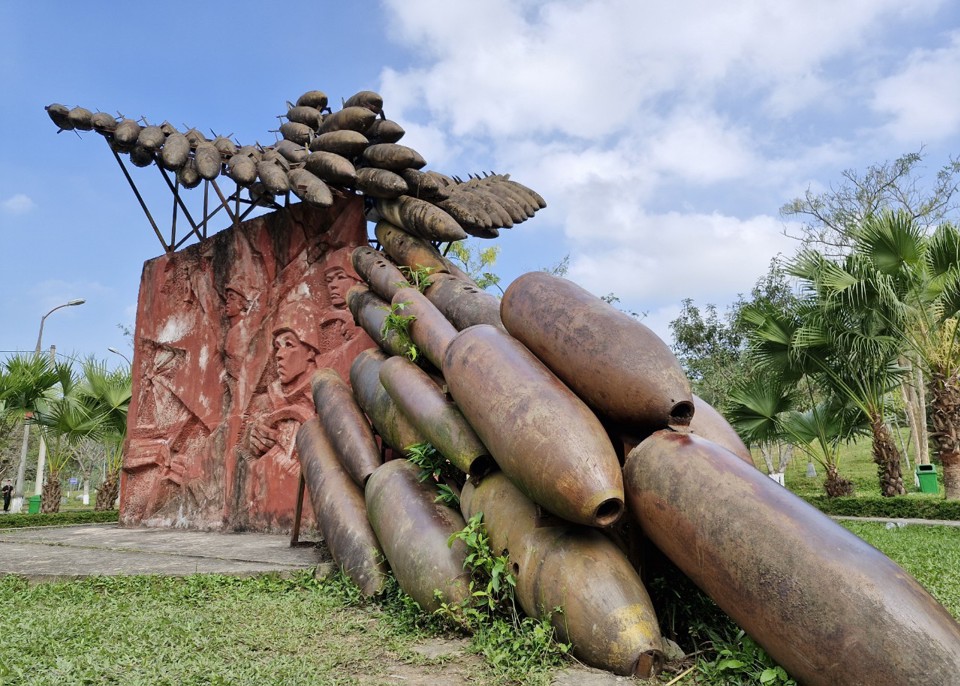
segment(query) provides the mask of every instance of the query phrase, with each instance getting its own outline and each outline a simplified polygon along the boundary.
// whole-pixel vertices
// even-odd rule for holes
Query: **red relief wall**
[[[301,423],[315,413],[309,383],[315,369],[333,367],[348,381],[350,364],[358,352],[375,345],[353,321],[344,301],[348,288],[359,281],[349,259],[353,248],[368,242],[360,197],[349,197],[321,210],[300,203],[249,221],[177,253],[162,256],[145,263],[141,280],[135,337],[133,388],[121,488],[120,516],[122,525],[286,532],[292,528],[300,470],[293,439]],[[308,498],[303,509],[304,532],[316,528]]]

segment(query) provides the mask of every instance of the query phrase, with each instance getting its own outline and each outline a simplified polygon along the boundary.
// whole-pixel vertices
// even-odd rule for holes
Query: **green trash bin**
[[[28,498],[28,514],[36,514],[40,513],[41,507],[41,502],[42,496],[38,495],[33,495]]]
[[[916,467],[916,474],[920,492],[938,494],[939,490],[935,465],[929,464],[918,464]]]

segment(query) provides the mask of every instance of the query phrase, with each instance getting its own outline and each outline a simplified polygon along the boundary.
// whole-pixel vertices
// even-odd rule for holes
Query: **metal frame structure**
[[[203,181],[204,186],[202,216],[199,222],[195,220],[183,200],[180,193],[181,185],[176,177],[171,180],[169,172],[161,166],[154,155],[154,166],[158,169],[173,197],[172,216],[168,241],[164,236],[121,157],[107,141],[110,149],[165,252],[171,253],[179,249],[193,236],[202,241],[217,231],[239,225],[258,207],[280,209],[289,204],[289,193],[285,194],[283,206],[274,201],[268,202],[241,197],[242,187],[237,183],[235,191],[226,197],[216,179]],[[230,218],[230,224],[209,232],[209,223],[223,209]],[[182,214],[189,226],[189,230],[177,240],[178,218]],[[217,196],[211,204],[210,190],[211,186]],[[241,211],[242,204],[247,206]]]

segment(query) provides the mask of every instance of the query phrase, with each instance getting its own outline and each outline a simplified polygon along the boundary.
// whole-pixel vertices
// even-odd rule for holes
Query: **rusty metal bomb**
[[[735,430],[726,420],[721,413],[697,395],[692,394],[695,410],[689,426],[690,431],[729,450],[749,465],[755,466],[751,453]]]
[[[384,331],[384,324],[390,311],[390,304],[382,299],[370,290],[367,286],[358,284],[350,288],[347,294],[346,301],[355,321],[381,349],[392,355],[402,355],[406,354],[406,348],[396,331]]]
[[[367,246],[360,246],[352,252],[352,263],[357,273],[377,295],[387,301],[391,300],[396,292],[402,288],[410,286],[402,272],[379,251]]]
[[[399,290],[394,294],[392,303],[395,308],[402,304],[404,317],[412,315],[414,319],[410,322],[409,331],[410,337],[424,357],[438,369],[441,369],[444,354],[449,344],[457,334],[457,330],[429,300],[415,288],[407,287]]]
[[[960,669],[960,626],[945,608],[892,560],[728,451],[698,436],[666,430],[654,433],[629,454],[624,473],[630,510],[650,540],[799,682],[812,686],[897,686],[956,683]]]
[[[441,273],[448,273],[472,284],[472,279],[464,272],[449,260],[441,255],[439,251],[428,241],[409,233],[385,220],[381,220],[376,224],[375,234],[383,249],[395,262],[413,269],[428,269],[432,281],[434,275]]]
[[[603,527],[613,524],[623,513],[622,475],[616,453],[603,427],[587,406],[521,344],[498,328],[479,324],[460,332],[448,346],[442,368],[451,394],[462,412],[502,469],[526,495],[551,512],[571,522]]]
[[[380,451],[369,423],[349,387],[336,370],[328,368],[316,371],[312,379],[312,398],[326,435],[331,442],[340,461],[358,486],[363,487],[368,477],[382,462]]]
[[[426,296],[459,331],[476,324],[487,324],[505,331],[500,314],[500,301],[494,296],[480,289],[475,283],[447,274],[437,274],[431,277],[431,284],[425,291]]]
[[[461,471],[475,478],[480,477],[497,467],[488,451],[455,404],[428,374],[407,359],[400,357],[392,357],[384,362],[379,373],[381,382],[393,400],[404,414],[425,437],[430,444]]]
[[[469,597],[469,573],[463,569],[467,549],[460,540],[447,545],[451,536],[466,526],[460,513],[446,505],[435,502],[436,492],[432,484],[419,482],[420,468],[406,460],[399,459],[387,462],[375,471],[368,481],[365,492],[368,517],[401,588],[428,613],[438,609],[441,603],[457,604]]]
[[[638,575],[622,552],[607,538],[596,529],[554,521],[538,520],[538,508],[502,474],[494,473],[482,479],[477,486],[466,486],[460,502],[466,519],[481,511],[495,554],[507,550],[517,582],[516,596],[525,612],[534,617],[549,618],[561,641],[572,643],[574,655],[587,664],[619,674],[651,678],[660,672],[663,664],[662,641],[656,615],[650,598]]]
[[[526,346],[591,407],[632,434],[643,435],[657,429],[689,424],[694,408],[688,380],[669,347],[646,326],[569,281],[545,272],[531,272],[520,277],[508,287],[501,302],[501,316],[506,329]]]
[[[360,353],[353,362],[350,372],[350,382],[357,402],[369,418],[381,439],[390,447],[402,453],[412,445],[426,442],[426,438],[401,411],[380,382],[379,370],[388,357],[379,350],[369,349]]]
[[[332,443],[325,433],[319,419],[314,417],[303,424],[297,434],[296,442],[301,468],[319,527],[335,561],[368,597],[384,591],[388,570],[384,562],[384,554],[367,516],[364,493],[339,462]]]

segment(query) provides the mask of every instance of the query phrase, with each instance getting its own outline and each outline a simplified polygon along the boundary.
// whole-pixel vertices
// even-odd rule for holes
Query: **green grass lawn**
[[[842,446],[839,467],[841,475],[853,482],[855,489],[854,496],[880,496],[879,481],[876,465],[872,459],[870,438],[863,437],[847,445]],[[801,451],[795,451],[794,456],[785,473],[785,482],[788,489],[800,496],[821,496],[825,494],[823,487],[825,471],[821,466],[815,463],[817,476],[812,478],[806,476],[808,459]],[[902,462],[904,484],[908,496],[921,498],[942,497],[943,492],[942,477],[939,466],[935,464],[940,492],[939,496],[919,493],[915,485],[914,473],[915,465],[911,457],[910,468]],[[754,450],[754,464],[766,473],[766,466],[758,452]]]

